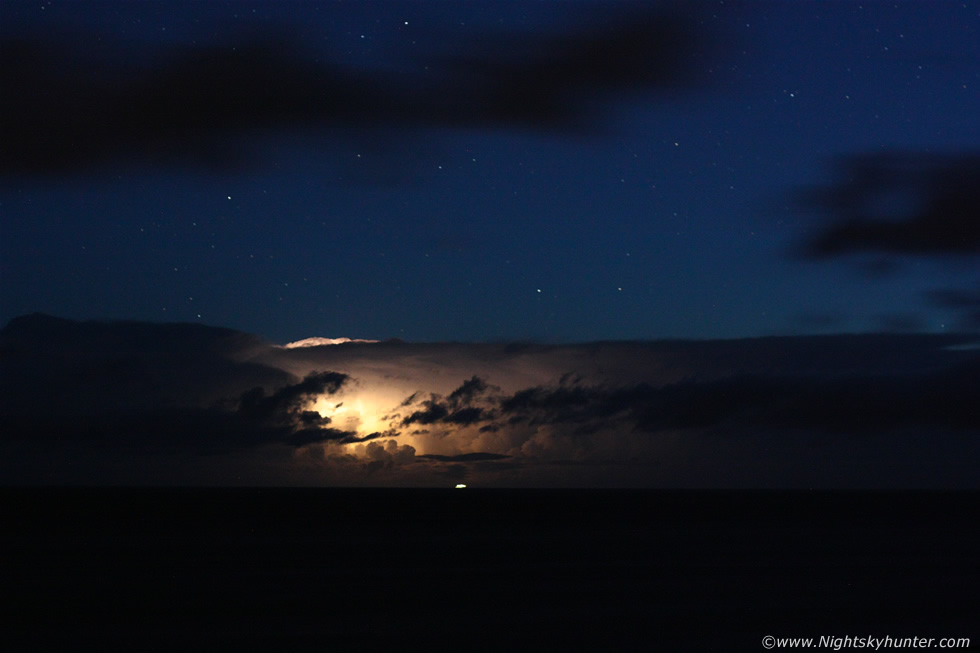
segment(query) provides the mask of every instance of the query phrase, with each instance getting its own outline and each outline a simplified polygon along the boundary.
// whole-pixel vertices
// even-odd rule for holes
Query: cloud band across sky
[[[973,337],[951,335],[877,335],[561,345],[358,343],[295,349],[274,346],[239,332],[200,326],[129,323],[82,323],[33,315],[11,322],[2,332],[3,483],[437,485],[464,480],[472,486],[804,487],[974,487],[980,444],[980,356]]]

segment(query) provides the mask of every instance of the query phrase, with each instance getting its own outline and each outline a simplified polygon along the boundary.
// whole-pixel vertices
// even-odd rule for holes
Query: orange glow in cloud
[[[381,419],[386,415],[386,411],[377,396],[367,392],[346,394],[342,397],[332,396],[324,396],[316,399],[308,409],[318,411],[322,416],[331,418],[331,427],[342,430],[355,432],[360,436],[365,436],[373,433],[386,431],[389,427],[389,423]]]

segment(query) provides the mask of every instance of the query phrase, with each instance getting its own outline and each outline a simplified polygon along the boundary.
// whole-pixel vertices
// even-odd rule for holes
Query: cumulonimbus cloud
[[[35,315],[16,320],[0,332],[0,447],[4,454],[0,478],[36,481],[48,473],[85,477],[86,468],[120,482],[142,478],[175,479],[184,471],[224,465],[229,479],[261,469],[266,482],[418,484],[453,482],[533,485],[541,483],[737,485],[807,482],[830,484],[904,484],[917,477],[931,484],[969,485],[966,469],[977,461],[980,426],[980,352],[974,335],[880,334],[694,342],[672,341],[549,346],[383,343],[355,343],[287,350],[232,331],[198,326],[74,322]],[[198,372],[202,359],[225,371],[197,396],[174,392]],[[85,390],[83,403],[70,399],[77,379],[107,379]],[[142,399],[130,403],[133,370],[140,370]]]

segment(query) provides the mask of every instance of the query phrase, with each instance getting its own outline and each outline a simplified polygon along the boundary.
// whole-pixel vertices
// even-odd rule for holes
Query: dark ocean
[[[574,650],[763,651],[763,636],[968,637],[980,647],[980,492],[902,492],[343,489],[8,489],[1,490],[3,640],[18,650],[119,650],[172,649],[311,651],[358,650]]]

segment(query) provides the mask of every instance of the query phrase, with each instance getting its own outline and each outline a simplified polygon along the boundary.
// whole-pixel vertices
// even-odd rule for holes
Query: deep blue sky
[[[527,339],[556,342],[620,339],[701,338],[856,331],[977,329],[980,324],[980,220],[980,12],[973,2],[705,2],[674,7],[652,3],[168,3],[4,2],[1,6],[0,323],[35,310],[66,317],[200,322],[242,329],[278,343],[313,336],[473,341]]]

